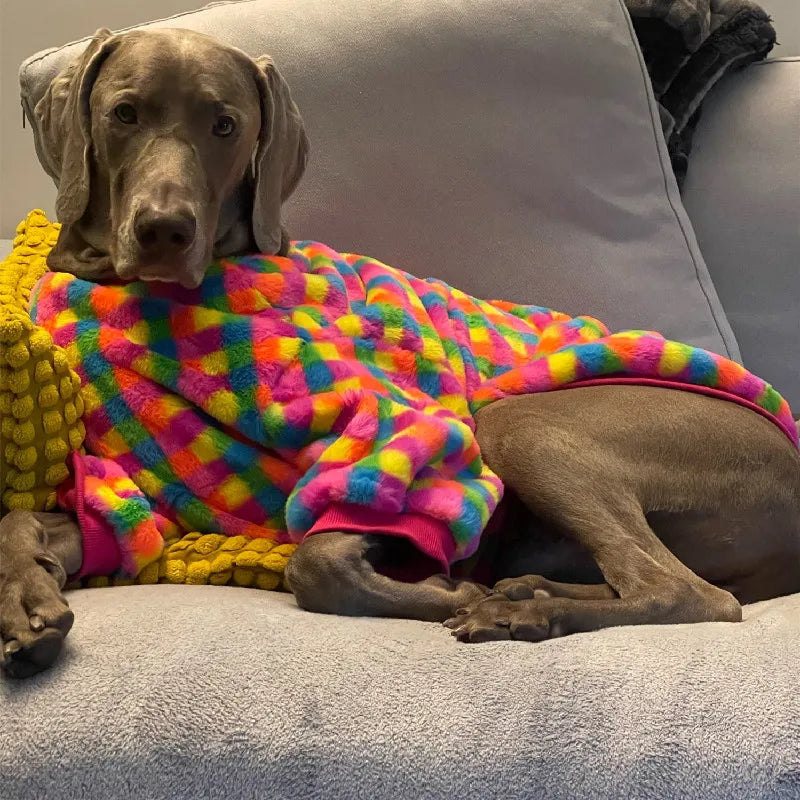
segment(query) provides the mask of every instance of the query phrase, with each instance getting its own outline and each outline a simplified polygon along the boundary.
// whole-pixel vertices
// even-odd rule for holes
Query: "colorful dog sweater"
[[[295,541],[322,530],[378,531],[407,537],[443,567],[472,554],[502,494],[502,483],[483,462],[475,437],[474,413],[484,405],[507,396],[602,382],[653,383],[708,393],[740,402],[774,421],[796,445],[798,435],[786,401],[770,386],[727,358],[641,330],[612,334],[594,318],[569,316],[544,308],[478,300],[437,280],[417,278],[367,257],[338,253],[317,242],[297,242],[286,257],[255,256],[217,261],[196,291],[158,282],[99,285],[62,273],[47,273],[34,291],[32,316],[66,351],[83,384],[87,453],[74,455],[72,482],[61,489],[60,501],[78,512],[86,536],[83,574],[119,570],[132,575],[159,556],[164,534],[179,529]],[[99,541],[113,530],[114,555]]]

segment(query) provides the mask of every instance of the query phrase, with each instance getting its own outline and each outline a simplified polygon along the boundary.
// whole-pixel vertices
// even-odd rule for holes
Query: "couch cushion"
[[[575,0],[569,3],[504,0],[488,3],[405,0],[346,0],[335,5],[309,0],[250,0],[211,7],[154,24],[187,27],[215,34],[253,54],[271,53],[289,82],[305,118],[312,143],[311,166],[287,212],[293,235],[325,241],[337,249],[366,253],[421,276],[433,274],[479,296],[528,302],[600,317],[613,328],[649,328],[738,358],[738,349],[716,296],[676,189],[646,71],[622,0]],[[33,124],[32,109],[54,75],[85,46],[85,41],[34,56],[23,65],[20,76],[26,110]]]
[[[721,81],[708,98],[696,133],[693,158],[685,186],[685,201],[716,286],[739,343],[746,367],[776,385],[796,411],[800,410],[800,268],[800,62],[800,58],[770,60]]]
[[[77,618],[66,656],[55,669],[27,682],[3,682],[3,723],[0,727],[0,795],[17,800],[72,800],[77,797],[226,798],[463,798],[701,798],[708,800],[799,797],[800,790],[800,695],[797,690],[797,649],[800,642],[800,595],[747,607],[745,623],[618,628],[534,645],[511,642],[461,646],[442,626],[407,621],[317,616],[297,609],[291,596],[226,587],[161,586],[79,590],[68,595]]]

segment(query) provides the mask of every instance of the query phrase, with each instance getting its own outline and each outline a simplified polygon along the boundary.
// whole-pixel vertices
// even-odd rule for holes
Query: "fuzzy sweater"
[[[257,256],[218,261],[197,290],[152,283],[99,285],[61,273],[46,274],[33,293],[32,315],[66,351],[83,384],[87,453],[74,455],[72,480],[61,489],[60,501],[80,515],[85,538],[83,574],[118,571],[132,575],[160,555],[164,535],[178,529],[296,541],[321,530],[376,531],[407,537],[446,570],[451,562],[471,555],[502,494],[502,483],[483,462],[475,437],[474,413],[484,405],[509,395],[546,391],[601,381],[651,383],[713,394],[739,402],[770,418],[797,445],[797,434],[787,403],[772,387],[726,358],[640,330],[613,334],[591,317],[573,317],[544,308],[478,300],[434,279],[419,279],[363,256],[336,253],[320,243],[298,242],[286,257]]]

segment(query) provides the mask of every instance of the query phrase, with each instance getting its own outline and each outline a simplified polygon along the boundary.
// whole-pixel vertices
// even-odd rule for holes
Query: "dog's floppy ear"
[[[254,191],[252,225],[255,241],[261,253],[272,254],[281,252],[282,234],[280,213],[282,204],[293,192],[304,172],[308,156],[308,142],[299,110],[293,101],[287,84],[268,55],[255,59],[261,103],[261,129],[254,161]]]
[[[44,166],[57,183],[56,215],[65,228],[78,221],[85,213],[90,198],[90,163],[92,143],[89,101],[93,85],[103,62],[115,48],[115,39],[108,29],[99,29],[81,56],[53,80],[44,96],[36,105],[35,112],[42,134],[42,151],[47,162]]]

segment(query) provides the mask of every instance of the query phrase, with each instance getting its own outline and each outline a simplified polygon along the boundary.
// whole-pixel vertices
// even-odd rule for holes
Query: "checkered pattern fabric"
[[[474,412],[489,402],[514,394],[551,390],[598,378],[656,378],[720,390],[766,414],[796,442],[796,433],[787,404],[771,387],[728,359],[644,331],[611,335],[597,319],[569,316],[544,308],[478,300],[433,279],[422,280],[363,256],[338,254],[320,243],[298,242],[286,258],[257,256],[213,263],[202,286],[194,291],[156,282],[101,286],[66,274],[48,273],[34,291],[32,316],[64,350],[83,382],[87,450],[97,459],[113,461],[113,481],[127,480],[125,498],[99,479],[93,490],[122,539],[146,523],[146,510],[187,530],[300,541],[329,506],[353,506],[396,515],[412,512],[441,522],[454,559],[470,556],[503,491],[499,480],[483,462],[475,438]],[[148,551],[132,559],[138,570],[154,558],[152,525],[146,537]],[[95,478],[103,471],[97,462],[88,471]]]

